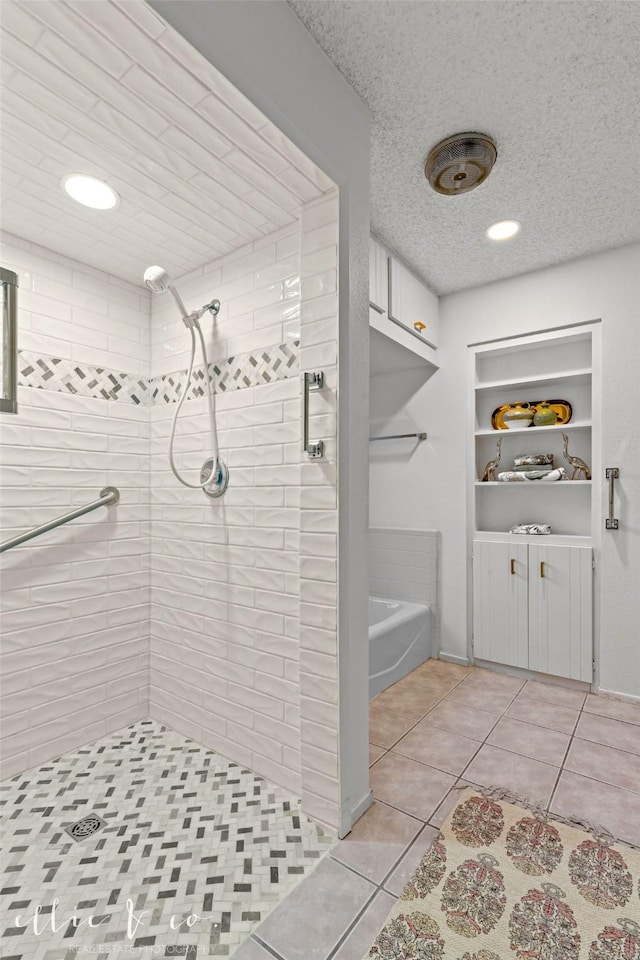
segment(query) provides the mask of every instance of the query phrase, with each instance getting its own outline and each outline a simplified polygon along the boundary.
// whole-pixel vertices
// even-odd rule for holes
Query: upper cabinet
[[[438,298],[401,263],[390,256],[389,261],[389,318],[421,338],[435,349],[438,345]]]
[[[370,356],[372,375],[395,372],[420,366],[430,375],[438,369],[436,349],[437,344],[438,298],[410,273],[406,267],[390,255],[380,242],[371,236],[369,250],[371,351]]]

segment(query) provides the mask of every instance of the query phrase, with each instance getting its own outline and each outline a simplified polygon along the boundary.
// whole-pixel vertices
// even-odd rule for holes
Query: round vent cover
[[[436,192],[447,195],[461,194],[470,191],[484,181],[491,171],[497,156],[497,150],[494,142],[487,134],[465,133],[448,137],[432,148],[425,163],[425,175]]]

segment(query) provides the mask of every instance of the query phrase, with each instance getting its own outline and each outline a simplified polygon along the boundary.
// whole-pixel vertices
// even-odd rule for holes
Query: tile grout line
[[[569,740],[564,756],[547,805],[545,809],[550,813],[555,797],[561,776],[565,769],[565,765],[572,745],[576,738],[575,735],[582,716],[584,711],[584,703],[586,703],[586,694],[580,709],[571,734]]]

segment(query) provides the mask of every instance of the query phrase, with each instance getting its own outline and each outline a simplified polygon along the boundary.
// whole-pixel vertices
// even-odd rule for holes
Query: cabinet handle
[[[414,322],[413,326],[416,331],[421,332],[425,329],[426,329],[426,324],[423,323],[419,321],[415,322]]]
[[[545,565],[544,561],[540,561],[540,578],[545,578]]]
[[[515,561],[512,557],[510,560],[510,571],[511,575],[515,575]]]

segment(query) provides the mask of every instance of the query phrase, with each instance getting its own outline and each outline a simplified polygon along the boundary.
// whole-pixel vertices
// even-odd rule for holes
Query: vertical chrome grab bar
[[[3,355],[2,378],[2,396],[0,400],[0,412],[17,414],[18,410],[17,401],[17,365],[18,351],[17,328],[17,299],[18,277],[14,272],[0,267],[0,280],[3,290],[2,325],[2,345]]]
[[[606,468],[605,474],[606,478],[609,482],[609,517],[606,519],[605,526],[607,530],[615,530],[619,529],[619,521],[614,516],[614,492],[615,480],[619,478],[620,472],[619,468],[615,467]]]
[[[323,457],[324,453],[324,440],[311,441],[309,438],[309,419],[310,415],[309,402],[309,394],[311,390],[321,390],[324,386],[324,372],[304,372],[303,377],[302,406],[302,451],[311,459],[315,459]]]

